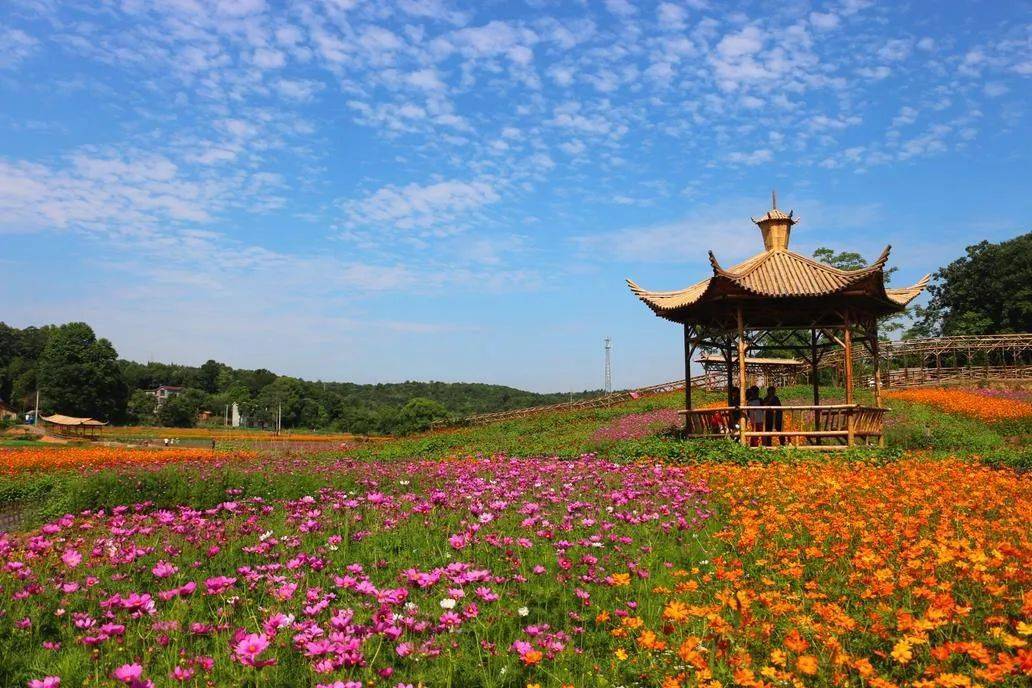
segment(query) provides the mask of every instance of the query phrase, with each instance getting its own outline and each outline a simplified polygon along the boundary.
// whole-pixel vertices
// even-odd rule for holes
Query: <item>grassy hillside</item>
[[[676,423],[675,410],[683,407],[683,392],[674,392],[632,401],[608,408],[544,413],[479,427],[459,428],[390,442],[380,446],[361,449],[360,455],[370,458],[441,457],[472,454],[547,455],[570,457],[592,452],[613,459],[647,456],[682,456],[701,446],[697,441],[683,441],[664,434],[661,426]],[[954,413],[948,413],[932,406],[889,399],[886,404],[891,410],[887,420],[886,441],[889,449],[950,451],[989,454],[1010,453],[1029,444],[1032,423],[1008,421],[993,423]],[[808,404],[811,399],[810,387],[798,386],[778,390],[784,404]],[[822,388],[822,403],[844,403],[844,389]],[[721,402],[723,393],[695,392],[696,404]],[[863,403],[872,403],[869,392],[860,391],[857,399]],[[732,451],[721,441],[717,451]]]

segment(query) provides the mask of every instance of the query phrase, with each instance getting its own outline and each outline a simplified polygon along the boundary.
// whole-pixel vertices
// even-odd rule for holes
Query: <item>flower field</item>
[[[253,452],[236,451],[232,452],[213,452],[209,449],[191,448],[177,448],[173,450],[128,448],[107,446],[71,446],[58,448],[38,445],[29,447],[1,450],[0,455],[0,475],[14,475],[25,472],[58,470],[62,469],[86,471],[137,466],[148,466],[177,465],[187,463],[223,462],[238,460],[253,460],[258,456]]]
[[[265,500],[229,488],[220,503],[160,508],[144,501],[66,515],[25,534],[0,534],[0,685],[6,686],[563,686],[922,686],[1020,686],[1032,675],[1032,561],[1027,514],[1032,503],[1032,483],[1022,474],[958,459],[936,460],[915,456],[882,465],[818,459],[760,465],[616,463],[586,455],[579,459],[479,457],[374,462],[335,457],[310,464],[318,481],[304,496]],[[178,469],[187,484],[210,485],[215,464],[185,456]],[[306,458],[243,462],[273,478],[299,472]],[[125,461],[114,470],[131,484],[152,467]]]
[[[956,388],[912,388],[885,392],[885,397],[889,399],[897,399],[934,406],[948,412],[972,417],[989,422],[1002,420],[1032,418],[1032,403],[1015,395],[1008,396],[984,394],[971,390]]]

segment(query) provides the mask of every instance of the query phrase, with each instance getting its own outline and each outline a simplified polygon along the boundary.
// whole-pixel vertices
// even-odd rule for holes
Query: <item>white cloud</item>
[[[912,124],[916,119],[919,111],[913,107],[907,106],[903,106],[897,116],[892,120],[891,127],[896,128]]]
[[[657,9],[658,21],[663,29],[673,31],[679,31],[685,28],[688,15],[687,9],[670,2],[661,2]]]
[[[823,31],[829,31],[838,27],[840,22],[838,15],[831,13],[811,12],[809,18],[811,25],[816,29]]]
[[[0,69],[12,68],[18,65],[36,50],[39,42],[34,38],[20,29],[11,28],[0,26]]]
[[[296,79],[280,79],[274,82],[274,88],[284,97],[290,100],[301,102],[307,102],[312,100],[316,94],[323,89],[323,83],[314,80]]]
[[[629,0],[605,0],[605,5],[609,12],[623,18],[628,18],[637,14],[638,10]]]
[[[383,187],[363,199],[343,202],[344,226],[350,229],[379,228],[386,230],[395,229],[403,231],[430,231],[434,233],[453,233],[459,230],[459,225],[470,213],[500,200],[500,196],[491,182],[486,180],[463,181],[459,180],[450,180],[423,185],[412,183],[401,187],[392,185]]]
[[[734,165],[743,165],[752,166],[770,162],[773,158],[773,152],[769,149],[758,149],[751,152],[732,152],[727,157],[728,163]]]
[[[725,35],[717,45],[717,52],[724,58],[738,58],[758,53],[763,47],[764,40],[762,32],[756,26],[747,26],[737,33]]]

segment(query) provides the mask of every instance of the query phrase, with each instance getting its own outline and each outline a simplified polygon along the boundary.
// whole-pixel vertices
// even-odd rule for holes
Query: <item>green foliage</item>
[[[399,413],[399,428],[404,433],[418,432],[430,429],[433,421],[446,419],[449,415],[447,409],[439,402],[421,397],[417,397],[406,403]]]
[[[117,362],[118,372],[107,372],[120,377],[126,387],[117,389],[111,405],[119,411],[113,414],[89,413],[110,420],[147,423],[156,409],[151,409],[142,392],[164,385],[184,387],[199,411],[208,411],[221,418],[227,407],[237,402],[251,426],[274,427],[281,407],[283,428],[330,429],[358,434],[403,434],[428,428],[425,418],[457,417],[554,403],[599,395],[598,391],[586,391],[575,394],[538,394],[505,386],[474,383],[410,382],[371,385],[314,381],[278,375],[266,369],[240,370],[210,359],[199,367],[151,362],[146,364],[123,360]],[[38,362],[56,327],[16,329],[0,323],[0,398],[9,400],[17,410],[31,409],[36,389]],[[439,406],[416,405],[405,412],[405,405],[415,399],[425,399]],[[167,422],[185,423],[185,414],[179,408],[177,420],[166,418]],[[127,407],[130,391],[140,392]],[[70,407],[57,409],[71,414]]]
[[[196,423],[199,407],[195,397],[185,394],[179,394],[168,399],[157,408],[157,420],[163,427],[193,427]]]
[[[997,450],[1005,446],[1005,439],[994,427],[972,418],[950,414],[935,407],[893,399],[887,405],[893,410],[888,414],[886,424],[886,442],[890,446],[908,450],[919,449],[949,450],[980,453]]]
[[[1032,330],[1032,231],[1010,240],[995,244],[985,241],[967,247],[965,255],[937,271],[929,288],[930,299],[926,307],[918,311],[919,320],[909,332],[908,336],[939,336],[1025,332]]]
[[[117,352],[107,339],[97,339],[92,329],[86,323],[69,323],[56,328],[50,335],[38,361],[38,380],[44,401],[44,407],[52,411],[74,416],[87,416],[105,420],[122,418],[129,392],[117,362]]]
[[[127,419],[132,422],[140,424],[147,424],[154,421],[157,403],[157,400],[153,394],[145,390],[134,390],[130,396],[127,405]]]

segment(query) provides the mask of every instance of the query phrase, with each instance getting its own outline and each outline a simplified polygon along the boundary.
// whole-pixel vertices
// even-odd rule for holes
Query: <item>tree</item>
[[[926,307],[918,310],[918,320],[907,336],[948,336],[968,334],[994,334],[1032,331],[1032,231],[1007,241],[996,244],[984,241],[966,248],[966,254],[936,272],[928,289],[930,299]]]
[[[117,352],[107,339],[97,339],[92,329],[86,323],[63,324],[52,332],[39,358],[38,367],[38,381],[47,408],[69,415],[93,417],[104,420],[120,418],[124,413],[128,390],[117,361]]]
[[[868,266],[868,262],[861,254],[854,252],[840,252],[836,253],[831,248],[821,247],[814,251],[813,258],[838,269],[849,271],[862,269]],[[903,321],[908,315],[905,310],[903,313],[887,316],[879,321],[879,325],[883,333],[900,330],[904,327]],[[893,267],[883,271],[884,281],[887,285],[891,280],[892,276],[898,268]]]
[[[209,359],[200,367],[198,377],[198,383],[201,389],[209,393],[215,393],[220,391],[218,386],[220,374],[225,366],[213,359]]]
[[[160,424],[166,427],[193,427],[196,423],[199,407],[194,397],[184,394],[180,394],[167,399],[157,410],[157,417]]]
[[[403,434],[429,430],[433,421],[445,419],[449,416],[447,409],[440,403],[426,398],[418,397],[408,401],[398,414],[396,432]]]
[[[139,389],[133,392],[128,400],[127,409],[128,418],[132,421],[138,423],[149,423],[154,420],[157,404],[157,399],[151,392]]]

